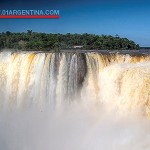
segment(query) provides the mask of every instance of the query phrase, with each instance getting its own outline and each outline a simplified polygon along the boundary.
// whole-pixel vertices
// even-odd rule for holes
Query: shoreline
[[[87,50],[71,49],[73,50],[63,49],[58,51],[52,50],[31,50],[33,49],[28,50],[24,50],[8,49],[1,49],[0,52],[13,52],[11,53],[20,52],[28,52],[43,53],[94,53],[109,54],[121,54],[126,55],[124,54],[135,55],[150,55],[150,49],[146,50],[145,49],[137,50]]]

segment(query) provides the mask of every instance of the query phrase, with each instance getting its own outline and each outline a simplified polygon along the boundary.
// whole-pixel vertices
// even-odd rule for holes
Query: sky
[[[60,11],[60,19],[0,19],[0,32],[10,31],[13,32],[26,32],[27,30],[31,30],[35,32],[56,33],[63,33],[61,34],[70,33],[88,33],[100,35],[102,34],[115,36],[117,33],[121,37],[125,37],[130,39],[134,41],[141,46],[150,46],[150,0],[73,0],[75,1],[69,0],[0,0],[0,10],[7,9],[5,10],[12,9],[44,9],[42,10],[51,9],[55,9]]]

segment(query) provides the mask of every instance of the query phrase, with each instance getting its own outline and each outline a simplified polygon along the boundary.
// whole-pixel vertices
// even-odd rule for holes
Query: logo
[[[60,18],[60,14],[59,10],[0,10],[0,19],[56,19]]]

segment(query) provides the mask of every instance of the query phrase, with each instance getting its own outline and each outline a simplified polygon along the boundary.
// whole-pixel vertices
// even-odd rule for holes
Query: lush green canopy
[[[69,49],[73,49],[74,46],[78,45],[82,46],[81,50],[82,49],[90,50],[88,49],[110,50],[114,50],[133,49],[139,49],[139,45],[135,44],[133,41],[129,40],[126,38],[121,38],[117,35],[114,37],[110,35],[106,36],[107,35],[103,35],[87,34],[88,33],[82,34],[70,34],[70,33],[63,35],[65,34],[50,34],[42,33],[32,32],[32,30],[29,30],[25,33],[12,33],[8,31],[4,33],[0,33],[0,49],[7,48],[17,49],[22,50],[54,50]]]

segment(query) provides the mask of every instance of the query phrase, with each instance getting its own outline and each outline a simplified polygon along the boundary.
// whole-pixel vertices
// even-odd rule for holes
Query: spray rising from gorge
[[[25,149],[45,149],[49,148],[56,149],[63,149],[70,148],[71,150],[76,149],[91,149],[94,144],[96,150],[101,147],[105,149],[115,148],[118,149],[139,149],[143,148],[148,149],[150,146],[148,143],[148,131],[150,131],[147,120],[141,121],[144,119],[149,117],[150,113],[150,55],[144,55],[114,54],[109,53],[105,54],[97,53],[53,53],[21,52],[12,53],[10,52],[1,52],[0,55],[0,97],[1,120],[7,124],[13,125],[19,122],[20,126],[16,129],[11,131],[15,134],[21,136],[22,134],[22,140],[32,136],[32,144],[27,139],[27,143],[23,140],[19,146],[12,140],[8,145],[8,149],[19,149],[23,147]],[[15,109],[17,114],[13,115],[8,119],[8,116],[3,115],[3,110],[11,111],[11,114]],[[22,118],[24,122],[30,120],[29,127],[25,128],[19,120]],[[14,139],[13,135],[7,133],[4,137],[0,137],[3,141],[7,138]],[[34,127],[33,133],[27,135],[24,131],[21,135],[20,133],[23,129],[29,131]],[[45,140],[40,140],[36,133],[42,129],[43,129],[41,134]],[[124,134],[118,139],[114,132],[115,126],[118,130],[117,135]],[[65,135],[71,138],[69,141],[61,142]],[[26,113],[22,115],[23,118],[17,113],[24,110]],[[141,140],[141,134],[145,136],[146,140]],[[112,126],[107,126],[108,130],[106,130],[106,124],[112,124]],[[62,124],[63,127],[57,127],[57,124]],[[32,112],[32,109],[38,111],[38,113]],[[37,113],[42,122],[37,119]],[[55,142],[48,143],[48,139]],[[5,147],[5,143],[1,143],[3,148]],[[140,142],[136,145],[131,142]],[[129,132],[134,132],[132,137]],[[36,144],[37,141],[40,141],[40,145]],[[87,146],[88,142],[89,140],[91,145]],[[136,124],[134,129],[133,126],[134,122]],[[57,132],[53,133],[53,128]],[[1,135],[5,134],[1,130]],[[56,143],[60,143],[60,148]],[[91,128],[95,131],[90,132]],[[3,123],[2,123],[0,128],[2,129]],[[108,141],[110,145],[108,147],[107,143]],[[71,136],[72,132],[75,136]],[[147,129],[142,130],[143,127]],[[127,132],[123,133],[125,129]],[[79,144],[79,146],[74,145]]]

